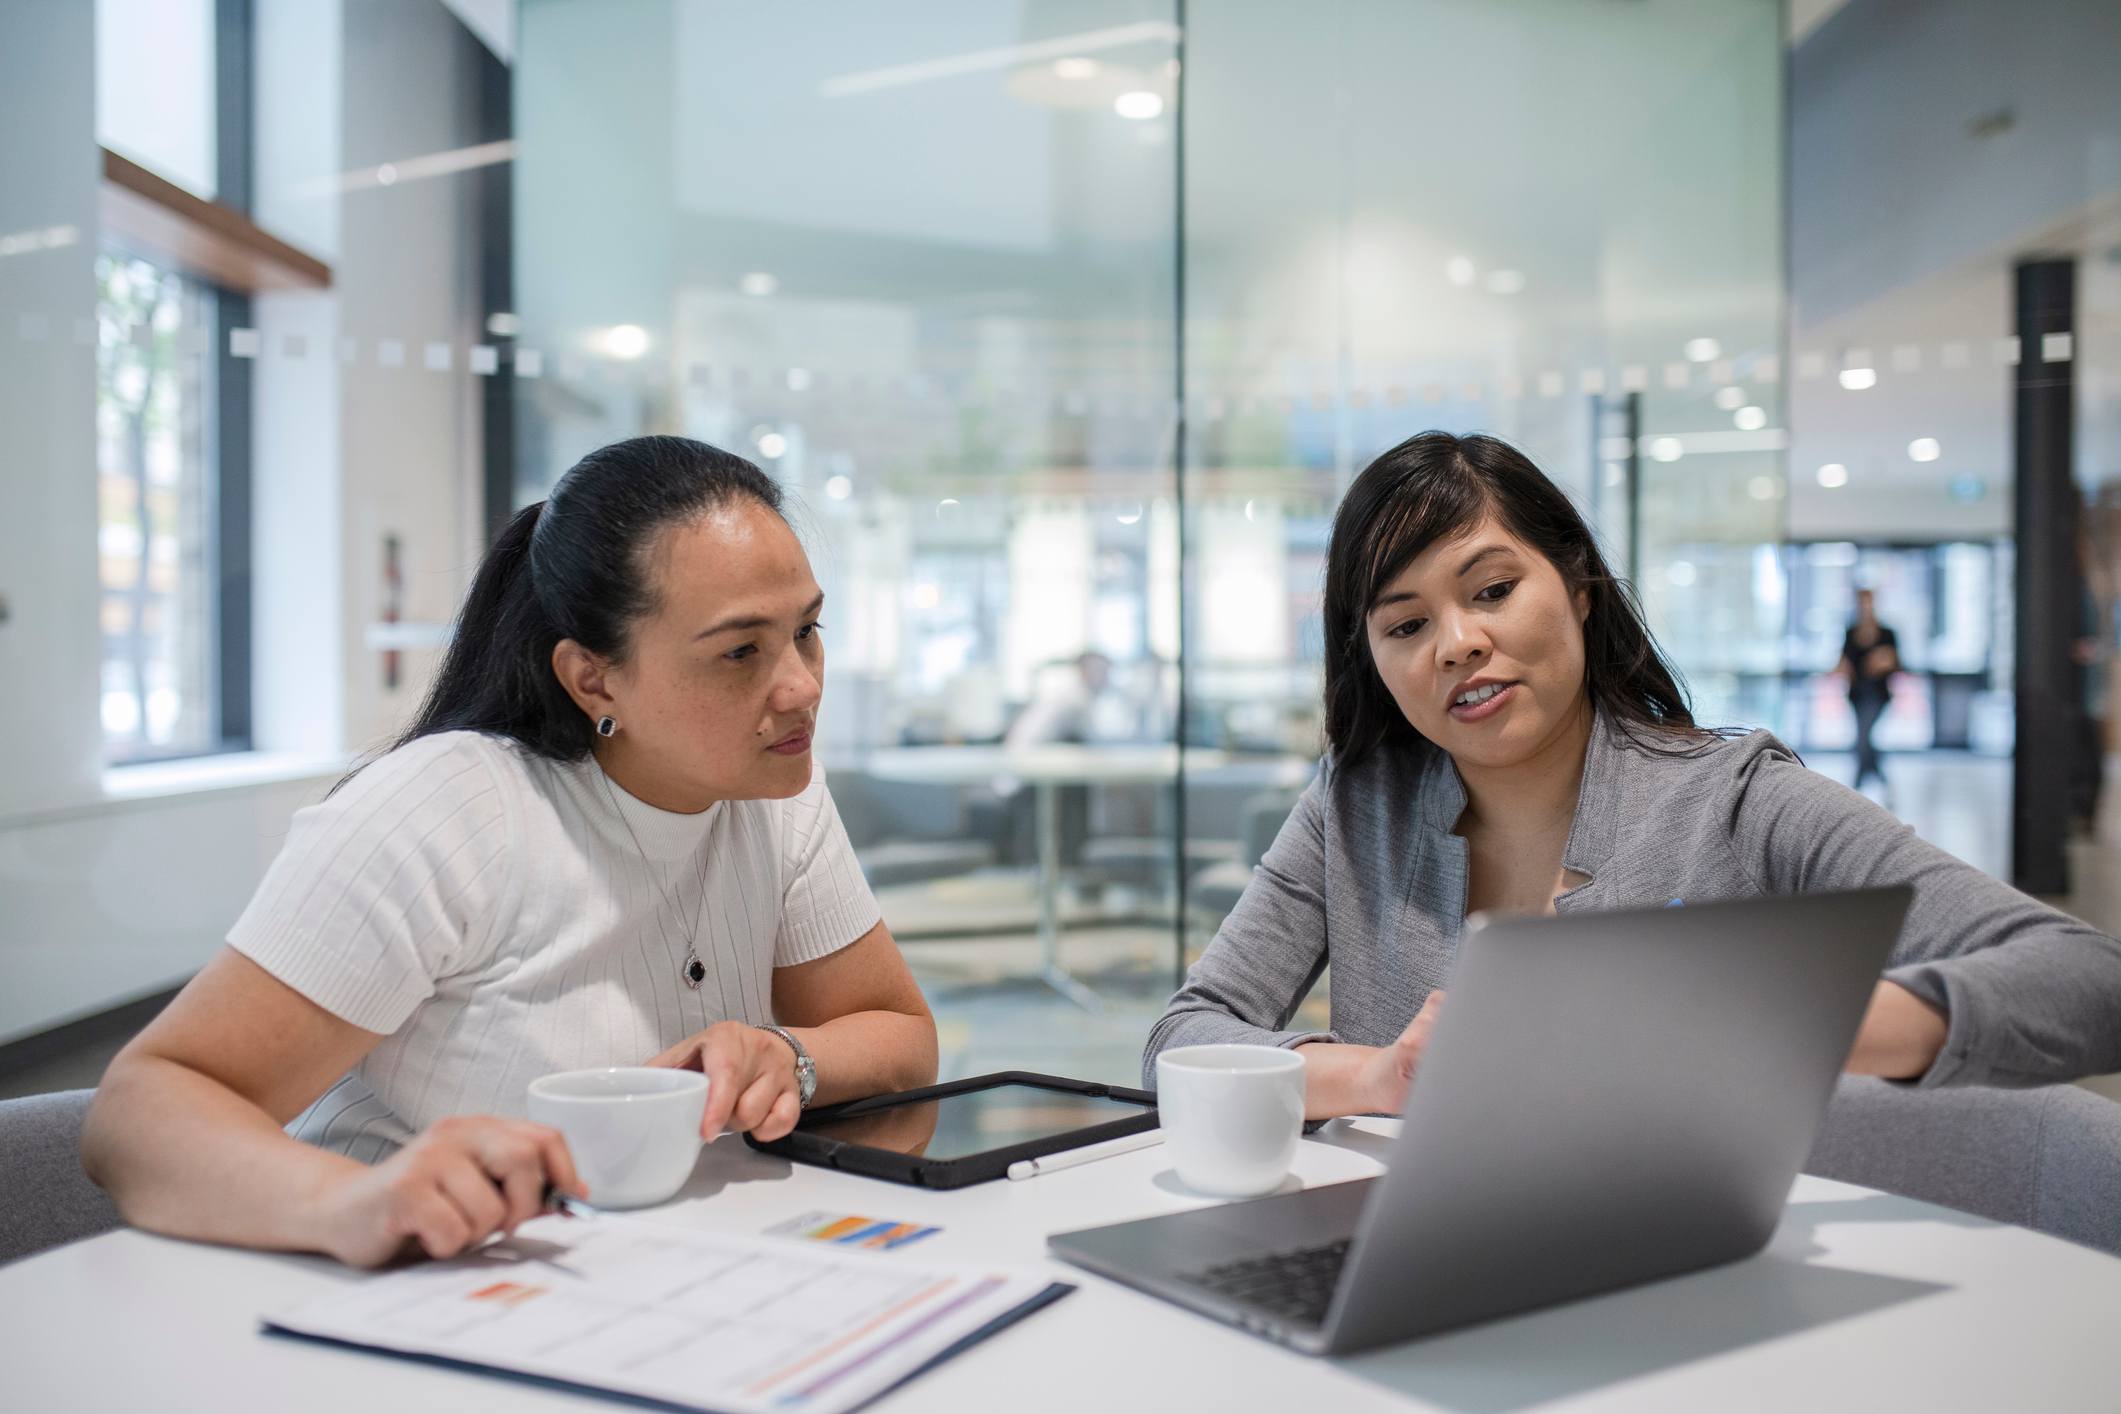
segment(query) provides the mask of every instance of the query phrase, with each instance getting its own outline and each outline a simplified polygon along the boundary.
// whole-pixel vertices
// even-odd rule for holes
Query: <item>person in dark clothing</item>
[[[1854,786],[1859,789],[1872,777],[1890,791],[1873,738],[1874,727],[1891,699],[1890,676],[1900,668],[1895,630],[1878,622],[1873,591],[1868,588],[1857,591],[1857,617],[1845,636],[1841,656],[1834,671],[1848,680],[1850,699],[1855,713],[1857,765]]]

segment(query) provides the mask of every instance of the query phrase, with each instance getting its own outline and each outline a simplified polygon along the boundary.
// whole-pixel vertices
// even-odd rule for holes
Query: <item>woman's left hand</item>
[[[789,1045],[773,1033],[740,1021],[723,1021],[692,1036],[645,1062],[651,1066],[697,1070],[709,1079],[709,1090],[702,1122],[702,1138],[710,1141],[726,1130],[752,1133],[761,1141],[782,1138],[794,1128],[800,1114],[800,1096],[794,1054]]]

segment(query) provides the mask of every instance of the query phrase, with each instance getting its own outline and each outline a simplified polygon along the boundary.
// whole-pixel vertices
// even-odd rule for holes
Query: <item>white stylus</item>
[[[1161,1142],[1162,1135],[1159,1128],[1038,1158],[1014,1161],[1006,1170],[1009,1180],[1019,1180],[1139,1150]]]

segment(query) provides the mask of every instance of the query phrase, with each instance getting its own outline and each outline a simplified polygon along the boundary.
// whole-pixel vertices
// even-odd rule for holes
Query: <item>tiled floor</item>
[[[906,943],[904,949],[937,1014],[946,1079],[1004,1069],[1026,1069],[1125,1084],[1138,1083],[1140,1045],[1175,981],[1175,939],[1169,926],[1106,924],[1070,930],[1062,945],[1063,962],[1096,991],[1102,1006],[1088,1012],[1036,982],[1036,942],[1021,932]],[[1927,838],[1978,866],[1998,873],[2007,867],[2010,765],[2002,760],[1939,753],[1889,759],[1896,811]],[[2108,933],[2121,932],[2121,785],[2108,792],[2099,836],[2073,846],[2073,894],[2057,902]],[[35,1067],[0,1077],[0,1097],[94,1084],[123,1034],[94,1038]],[[973,889],[1004,928],[1025,915],[1030,889],[1024,879],[991,878],[955,889]],[[882,897],[887,918],[936,911],[937,899],[891,889]],[[1809,763],[1826,774],[1848,780],[1851,759],[1822,753]],[[2121,1099],[2121,1083],[2097,1086]],[[2121,783],[2121,761],[2108,774]]]

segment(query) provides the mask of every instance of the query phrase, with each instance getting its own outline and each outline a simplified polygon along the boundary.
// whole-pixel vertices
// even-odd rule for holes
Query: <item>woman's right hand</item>
[[[1368,1113],[1399,1114],[1404,1108],[1409,1089],[1445,998],[1444,990],[1435,990],[1430,993],[1410,1023],[1392,1044],[1376,1048],[1365,1060],[1359,1072],[1358,1089]]]
[[[442,1259],[463,1252],[497,1231],[507,1233],[543,1209],[547,1186],[577,1198],[588,1197],[562,1135],[550,1127],[489,1116],[456,1116],[437,1121],[386,1161],[339,1180],[324,1198],[322,1248],[352,1267],[373,1267],[414,1252]]]

